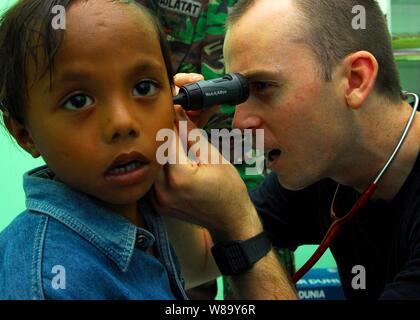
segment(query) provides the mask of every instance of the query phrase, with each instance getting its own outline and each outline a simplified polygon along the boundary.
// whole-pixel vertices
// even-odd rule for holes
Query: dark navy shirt
[[[77,191],[54,179],[54,174],[45,166],[33,170],[23,176],[27,210],[22,213],[4,230],[0,234],[0,299],[165,299],[186,299],[186,297],[177,259],[169,243],[163,221],[153,210],[146,197],[138,202],[139,208],[148,230],[136,226],[125,218],[103,208],[98,200]],[[156,257],[146,251],[153,246]]]
[[[330,247],[337,264],[345,294],[348,299],[364,300],[369,299],[420,299],[420,156],[401,189],[391,202],[369,201],[353,220],[344,226]],[[301,191],[288,191],[281,187],[276,176],[273,172],[267,177],[262,185],[251,193],[251,197],[262,219],[265,228],[274,243],[279,247],[295,248],[300,245],[309,244],[319,244],[331,224],[330,207],[338,183],[328,179],[321,181]],[[360,194],[352,188],[341,187],[338,200],[339,216],[345,214],[353,205]],[[359,285],[351,285],[356,276],[356,283],[360,284],[362,273],[354,270],[361,270],[360,266],[364,268],[365,289]]]

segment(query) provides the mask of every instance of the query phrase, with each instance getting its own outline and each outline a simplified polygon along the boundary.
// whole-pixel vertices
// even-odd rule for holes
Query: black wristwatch
[[[247,240],[239,241],[227,241],[218,243],[212,247],[211,252],[220,271],[223,275],[238,275],[250,269],[255,263],[268,254],[272,246],[270,241],[264,232],[263,232]]]

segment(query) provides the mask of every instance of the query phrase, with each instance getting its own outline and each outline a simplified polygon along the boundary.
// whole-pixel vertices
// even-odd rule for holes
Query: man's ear
[[[20,122],[10,116],[8,112],[3,112],[3,118],[5,126],[15,139],[20,146],[21,147],[35,158],[39,158],[40,154],[37,150],[34,142],[30,134],[24,125]]]
[[[378,71],[378,63],[375,57],[370,53],[366,51],[361,51],[348,55],[342,63],[345,80],[345,98],[349,107],[353,109],[359,109],[363,104],[373,89],[376,82]]]

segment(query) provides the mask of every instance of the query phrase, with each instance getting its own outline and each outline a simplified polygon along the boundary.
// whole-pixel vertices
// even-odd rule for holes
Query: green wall
[[[22,177],[23,173],[36,166],[43,164],[43,161],[39,159],[35,160],[28,154],[21,149],[17,145],[6,132],[1,123],[0,130],[0,197],[0,202],[1,206],[0,211],[0,231],[19,213],[25,209],[24,198],[24,194],[22,186]]]
[[[22,174],[29,169],[44,163],[42,160],[35,160],[23,151],[17,145],[6,132],[1,121],[0,124],[0,205],[0,231],[20,212],[25,208],[24,201],[24,195],[22,185]],[[15,3],[15,0],[0,0],[0,14],[4,12],[7,8]]]
[[[420,0],[392,0],[391,3],[392,30],[393,35],[420,34]]]
[[[4,10],[5,10],[18,1],[14,0],[0,0],[0,14],[2,14]]]
[[[402,59],[397,60],[397,65],[399,72],[402,86],[403,90],[416,93],[420,95],[420,55],[418,56],[413,56]]]

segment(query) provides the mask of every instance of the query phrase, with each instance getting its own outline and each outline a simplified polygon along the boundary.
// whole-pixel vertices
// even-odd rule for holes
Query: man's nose
[[[129,138],[137,138],[140,134],[140,125],[137,120],[134,108],[129,103],[121,101],[122,102],[114,102],[111,107],[105,108],[103,117],[104,119],[104,128],[103,132],[105,141],[108,143],[112,143]]]
[[[249,113],[246,106],[243,104],[241,105],[236,107],[236,108],[233,120],[233,127],[241,130],[248,129],[255,129],[260,127],[261,123],[261,119],[257,116]]]

